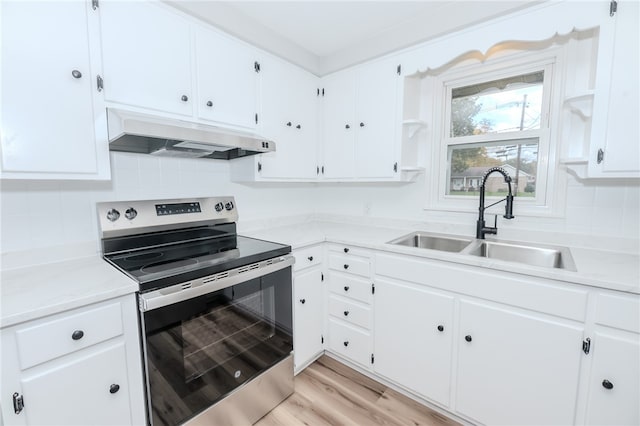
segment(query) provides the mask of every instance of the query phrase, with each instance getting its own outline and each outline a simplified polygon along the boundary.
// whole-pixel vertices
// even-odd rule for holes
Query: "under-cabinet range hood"
[[[275,151],[275,143],[257,135],[210,125],[206,125],[174,119],[170,119],[144,114],[108,108],[107,112],[109,143],[110,150],[149,154],[159,156],[171,156],[197,158],[221,159],[226,160],[268,152]]]

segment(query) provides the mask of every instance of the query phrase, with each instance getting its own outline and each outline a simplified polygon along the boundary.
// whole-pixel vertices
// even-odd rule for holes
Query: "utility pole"
[[[514,196],[518,194],[519,184],[519,174],[520,168],[521,150],[522,144],[519,142],[517,150],[516,168],[515,185]],[[519,130],[522,131],[523,129],[524,123],[525,111],[527,99],[527,94],[523,94],[523,100],[521,112],[521,116]]]

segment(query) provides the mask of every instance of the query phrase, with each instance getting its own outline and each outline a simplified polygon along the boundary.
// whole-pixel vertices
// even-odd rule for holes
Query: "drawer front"
[[[344,321],[366,329],[371,329],[371,309],[361,306],[343,299],[331,296],[329,300],[329,307],[328,305],[329,314]]]
[[[368,258],[364,257],[337,254],[332,252],[329,256],[329,266],[331,269],[348,273],[369,277],[370,275],[370,262]]]
[[[330,272],[329,277],[329,288],[331,292],[360,301],[364,303],[370,304],[372,299],[372,284],[371,280],[367,280],[349,275],[334,272]]]
[[[368,368],[371,366],[372,344],[372,340],[370,334],[356,329],[346,324],[337,321],[333,319],[329,319],[329,347],[333,352],[351,360]]]
[[[313,246],[295,250],[291,253],[295,258],[294,271],[300,270],[317,265],[320,265],[322,262],[322,246]]]
[[[634,295],[601,293],[597,295],[596,310],[596,323],[602,325],[616,328],[637,333],[640,333],[640,295]]]
[[[77,314],[69,313],[61,315],[56,319],[41,323],[37,325],[15,331],[21,369],[25,369],[47,361],[76,351],[123,334],[122,314],[120,302],[87,310],[79,310]]]

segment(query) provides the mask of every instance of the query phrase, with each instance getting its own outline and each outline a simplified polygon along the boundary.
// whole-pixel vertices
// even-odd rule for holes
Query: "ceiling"
[[[372,58],[434,38],[440,35],[514,11],[541,2],[537,0],[501,0],[377,1],[212,1],[200,0],[164,0],[169,4],[265,50],[290,61],[318,75],[323,75]]]

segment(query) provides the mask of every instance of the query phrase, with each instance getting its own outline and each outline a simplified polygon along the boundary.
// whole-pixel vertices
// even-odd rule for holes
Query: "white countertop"
[[[455,263],[469,265],[631,293],[640,294],[640,256],[599,250],[571,247],[571,252],[578,272],[565,270],[530,266],[467,255],[387,244],[387,242],[419,229],[394,228],[316,220],[299,223],[259,229],[239,234],[287,244],[294,249],[325,242],[350,245]],[[107,263],[98,254],[64,261],[9,269],[1,271],[0,302],[0,326],[5,327],[90,304],[136,292],[138,284]]]
[[[0,327],[6,327],[27,321],[109,299],[133,293],[138,290],[138,284],[110,265],[98,255],[93,256],[40,265],[1,271],[0,312]]]
[[[602,288],[640,294],[640,255],[573,247],[569,247],[576,266],[577,272],[561,269],[538,267],[462,254],[387,244],[387,242],[419,229],[390,228],[332,222],[313,221],[315,222],[285,226],[247,233],[245,235],[274,241],[291,245],[293,249],[323,242],[351,245],[355,245],[360,247],[397,253],[498,270]]]

